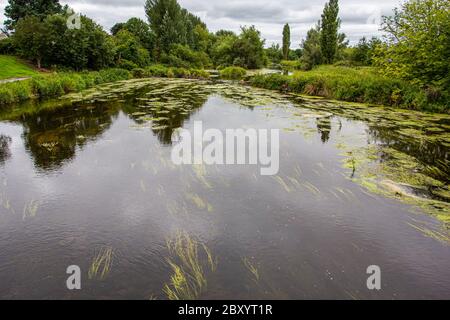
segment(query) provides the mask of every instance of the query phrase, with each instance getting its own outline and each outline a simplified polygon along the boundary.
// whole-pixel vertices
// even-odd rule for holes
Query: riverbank
[[[285,75],[277,73],[247,73],[247,84],[256,87],[289,93],[316,96],[341,101],[363,103],[371,105],[389,106],[398,108],[439,113],[450,113],[448,98],[443,93],[427,91],[402,80],[387,78],[377,74],[372,68],[355,68],[323,66],[311,71],[298,71],[291,75]],[[152,77],[175,78],[206,79],[213,78],[210,72],[203,70],[168,67],[163,65],[153,65],[144,69],[138,68],[131,71],[116,68],[99,71],[59,73],[35,76],[21,82],[0,83],[0,105],[18,103],[32,99],[56,98],[69,93],[79,92],[101,84],[136,78],[148,78]]]
[[[0,84],[0,105],[5,105],[23,102],[32,99],[57,98],[66,94],[81,91],[95,86],[101,84],[136,78],[158,77],[179,78],[187,78],[204,79],[209,77],[209,73],[203,70],[167,67],[162,65],[154,65],[144,69],[135,69],[131,71],[116,68],[97,71],[74,73],[76,72],[62,73],[35,76],[23,81],[17,82],[12,82]]]
[[[310,71],[298,71],[291,75],[274,74],[253,76],[249,81],[252,86],[291,93],[319,96],[324,98],[344,101],[389,106],[398,108],[441,113],[449,113],[449,98],[447,93],[429,89],[425,90],[403,80],[388,78],[377,74],[373,68],[357,68],[326,66],[322,66]]]

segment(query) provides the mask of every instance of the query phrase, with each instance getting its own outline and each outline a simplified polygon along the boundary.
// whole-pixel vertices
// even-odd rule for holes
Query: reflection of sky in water
[[[372,194],[348,179],[349,171],[342,168],[339,142],[354,146],[365,146],[374,139],[365,123],[309,109],[294,108],[281,99],[277,108],[265,97],[268,107],[244,107],[229,99],[225,99],[210,88],[184,91],[177,87],[177,94],[164,93],[161,101],[126,99],[122,102],[102,103],[95,108],[78,107],[75,111],[62,109],[28,116],[14,123],[0,123],[0,134],[11,138],[8,148],[11,155],[0,169],[1,178],[6,182],[1,194],[9,200],[10,209],[0,206],[0,298],[146,298],[153,296],[164,299],[163,286],[169,279],[171,270],[166,261],[168,254],[165,241],[179,230],[184,230],[206,244],[218,258],[217,271],[208,275],[208,289],[201,298],[445,298],[450,294],[449,246],[423,235],[406,223],[416,220],[430,228],[439,228],[440,224],[428,216],[411,214],[408,207],[395,200]],[[234,166],[174,167],[170,161],[170,139],[173,129],[182,126],[190,130],[196,120],[203,120],[205,128],[281,128],[280,173],[278,177],[261,177],[257,166]],[[85,278],[82,292],[68,292],[62,285],[66,280],[65,267],[76,263],[86,272],[99,248],[113,247],[114,257],[110,274],[102,283]],[[366,287],[366,267],[377,263],[384,271],[382,292],[369,292]],[[39,203],[35,216],[23,216],[22,209],[33,200]],[[246,259],[259,270],[260,281],[255,283],[245,264]],[[170,108],[179,94],[184,112]]]

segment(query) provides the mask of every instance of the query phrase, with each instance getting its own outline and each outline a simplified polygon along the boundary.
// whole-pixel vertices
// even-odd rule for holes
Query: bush
[[[246,70],[240,67],[228,67],[221,70],[220,73],[221,78],[231,80],[240,80],[244,78],[247,72],[246,71]]]
[[[207,79],[211,76],[210,75],[207,71],[199,69],[192,69],[191,72],[191,78],[200,79]]]
[[[191,76],[191,72],[188,69],[184,68],[170,68],[169,70],[173,75],[173,77],[180,78],[188,78]]]
[[[168,75],[168,68],[163,65],[153,65],[151,66],[146,68],[145,70],[147,74],[150,78],[152,76],[159,77],[167,77]]]
[[[145,78],[147,76],[146,73],[145,69],[140,68],[136,68],[132,70],[132,71],[133,78]]]
[[[133,62],[128,60],[123,59],[118,62],[117,67],[123,69],[131,71],[132,70],[138,68],[138,66],[137,64]]]

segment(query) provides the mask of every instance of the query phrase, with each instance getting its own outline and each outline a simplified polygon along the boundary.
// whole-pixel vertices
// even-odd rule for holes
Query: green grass
[[[316,96],[345,101],[390,106],[410,109],[449,113],[448,92],[441,92],[438,97],[434,94],[402,80],[385,77],[377,73],[376,69],[368,67],[355,68],[332,66],[321,66],[310,71],[300,71],[296,72],[291,76],[276,74],[268,75],[258,75],[250,80],[252,85],[263,88],[301,94]]]
[[[34,76],[39,74],[37,71],[23,62],[22,62],[17,58],[12,56],[0,55],[0,80],[14,78],[29,77]]]

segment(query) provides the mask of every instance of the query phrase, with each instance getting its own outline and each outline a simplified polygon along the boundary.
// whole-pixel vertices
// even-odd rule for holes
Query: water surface
[[[155,79],[125,82],[71,96],[71,102],[42,103],[36,113],[35,106],[17,106],[0,114],[0,133],[0,298],[7,299],[168,299],[164,287],[174,272],[168,261],[178,262],[169,242],[182,233],[209,249],[217,265],[211,269],[202,249],[198,256],[207,283],[198,295],[202,299],[351,299],[450,298],[450,254],[448,225],[449,117],[341,104],[337,102],[284,96],[271,92],[223,83]],[[171,136],[177,128],[193,129],[194,121],[202,120],[205,128],[280,128],[280,171],[277,177],[262,177],[257,166],[175,166],[171,161]],[[82,269],[82,291],[69,291],[66,287],[66,267],[77,264]],[[366,268],[376,264],[382,269],[382,291],[368,291]],[[109,250],[112,258],[103,276],[92,270],[96,258]]]

